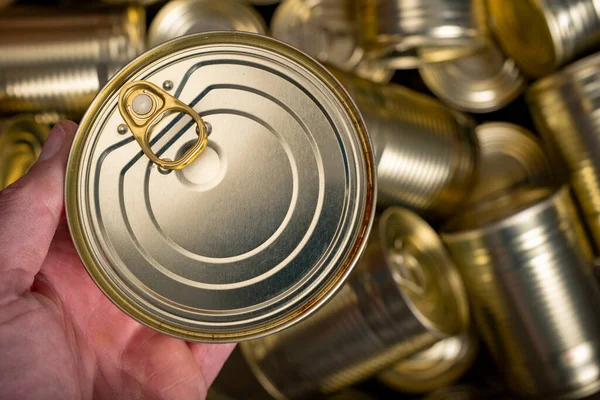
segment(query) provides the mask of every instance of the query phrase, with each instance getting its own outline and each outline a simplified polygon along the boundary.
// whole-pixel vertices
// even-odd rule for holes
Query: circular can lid
[[[148,44],[150,48],[183,35],[213,31],[239,31],[262,34],[266,34],[266,25],[261,16],[252,8],[236,0],[173,0],[162,7],[151,23],[148,33]]]
[[[187,36],[174,40],[145,53],[120,71],[101,91],[82,120],[71,152],[67,175],[67,213],[74,241],[88,272],[108,297],[130,316],[152,328],[177,337],[202,341],[237,341],[266,335],[298,322],[319,307],[341,286],[364,248],[374,214],[376,180],[371,145],[358,110],[344,89],[320,64],[290,46],[263,36],[236,32],[217,32]],[[148,145],[159,160],[184,158],[199,139],[199,131],[208,131],[208,144],[198,158],[182,169],[164,169],[154,164],[141,150],[121,112],[121,97],[128,87],[148,83],[191,110],[197,117],[167,110],[153,127]],[[205,125],[201,130],[196,117]],[[145,108],[144,101],[135,107]]]
[[[456,60],[439,63],[424,64],[419,71],[428,88],[441,99],[451,106],[460,110],[478,113],[492,112],[507,105],[523,92],[525,86],[525,82],[513,60],[507,59],[497,47],[491,44],[473,55],[463,57]]]

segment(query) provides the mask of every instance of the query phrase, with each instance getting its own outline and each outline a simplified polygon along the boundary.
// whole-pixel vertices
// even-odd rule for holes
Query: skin
[[[190,343],[163,335],[140,325],[122,312],[101,293],[86,272],[73,246],[65,219],[64,204],[64,178],[68,154],[76,128],[74,123],[66,121],[55,126],[50,134],[39,159],[28,174],[0,193],[0,399],[204,399],[208,389],[234,346]]]

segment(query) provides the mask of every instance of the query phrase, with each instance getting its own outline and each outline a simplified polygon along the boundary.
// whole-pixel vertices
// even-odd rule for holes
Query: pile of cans
[[[189,340],[240,342],[209,393],[209,399],[349,399],[412,398],[441,399],[584,398],[600,392],[600,286],[594,269],[600,248],[600,52],[600,6],[596,0],[288,0],[280,1],[204,0],[140,1],[134,6],[107,0],[79,7],[72,1],[50,7],[18,2],[0,11],[0,189],[17,180],[35,162],[50,126],[61,118],[84,119],[69,163],[73,190],[67,189],[67,210],[75,243],[92,278],[123,311],[156,330]],[[154,98],[192,116],[200,129],[198,142],[165,158],[174,139],[157,152],[150,147],[160,142],[127,118],[151,113]],[[236,159],[246,158],[250,168],[240,169],[228,197],[245,205],[238,214],[226,207],[197,216],[166,207],[157,194],[169,191],[174,199],[224,186]],[[225,163],[228,143],[221,133],[227,127],[249,135],[255,125],[273,135],[248,139]],[[190,163],[194,147],[208,154],[200,169],[216,164],[214,178],[197,178]],[[285,237],[314,247],[312,252],[286,248],[278,242],[289,225],[311,234]],[[161,122],[163,133],[178,128],[180,137],[194,138],[193,120]],[[239,236],[221,231],[207,248],[180,232],[183,225],[203,239],[226,227]],[[334,125],[330,139],[296,144],[303,132],[326,132]],[[162,83],[121,91],[127,75]],[[191,273],[198,261],[225,271],[203,281],[205,270]],[[265,222],[250,228],[239,222],[255,211]],[[103,194],[122,190],[124,180],[138,192],[119,197]],[[149,232],[155,228],[167,242],[168,256]],[[152,275],[140,267],[149,259],[163,275]],[[203,43],[202,62],[195,63],[191,47]],[[320,226],[334,208],[342,217]],[[193,99],[187,92],[203,85],[209,88]],[[144,168],[133,165],[145,154],[152,160]],[[243,267],[236,264],[259,254],[262,258]],[[169,67],[165,57],[173,55],[181,67]],[[185,285],[205,290],[200,298]],[[278,88],[265,71],[283,81]],[[233,300],[226,291],[244,289]],[[108,214],[120,208],[123,221]],[[227,94],[223,99],[211,94],[213,89]],[[114,165],[132,159],[122,171]],[[148,216],[134,207],[144,203]],[[167,268],[170,256],[177,268]],[[136,244],[126,249],[131,235]]]

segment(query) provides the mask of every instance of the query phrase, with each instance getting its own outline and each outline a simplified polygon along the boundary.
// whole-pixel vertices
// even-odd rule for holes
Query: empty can
[[[525,398],[580,398],[600,390],[600,291],[594,277],[592,253],[567,186],[555,192],[550,189],[522,187],[470,210],[449,224],[451,232],[441,235],[459,269],[465,283],[475,319],[485,341],[512,389]]]
[[[375,210],[376,180],[372,150],[363,121],[349,96],[323,66],[293,47],[263,36],[238,32],[218,32],[184,36],[147,51],[115,75],[98,94],[81,121],[68,161],[66,184],[66,209],[74,243],[90,275],[105,294],[129,316],[158,331],[190,341],[232,342],[267,335],[301,321],[329,299],[343,283],[365,247]]]
[[[547,75],[560,66],[573,60],[600,45],[600,6],[596,0],[488,0],[490,13],[499,41],[507,55],[512,58],[526,75],[533,77],[541,77]]]
[[[254,9],[236,0],[173,0],[164,5],[152,21],[148,33],[148,44],[150,48],[167,41],[185,35],[213,31],[239,31],[266,34],[266,28],[264,20]]]
[[[400,205],[435,218],[453,213],[469,196],[477,177],[478,146],[472,122],[459,113],[453,111],[433,98],[398,85],[381,85],[334,70],[335,75],[347,89],[356,102],[365,120],[374,144],[378,176],[378,201],[383,206]]]
[[[475,329],[471,328],[464,333],[441,340],[425,350],[397,363],[379,374],[376,378],[385,385],[395,390],[403,392],[426,393],[449,385],[461,377],[473,364],[478,354],[479,342]]]
[[[365,253],[346,284],[336,296],[311,318],[289,329],[261,339],[242,343],[241,350],[265,388],[277,399],[311,398],[320,392],[329,393],[358,382],[446,337],[462,333],[468,324],[468,307],[462,283],[437,234],[427,223],[415,214],[403,208],[389,208],[384,212],[372,233]]]
[[[380,60],[389,67],[399,69],[414,68],[424,63],[446,61],[456,59],[472,53],[487,42],[486,33],[485,7],[482,0],[355,0],[358,7],[359,34],[362,44],[370,57]]]
[[[528,91],[527,98],[537,128],[550,145],[556,158],[569,170],[574,191],[584,214],[584,219],[591,231],[597,250],[600,249],[600,101],[600,88],[596,83],[600,76],[600,52],[575,63],[556,73],[535,83]]]
[[[0,190],[5,188],[25,174],[38,158],[49,131],[48,125],[41,124],[35,121],[34,117],[29,115],[24,115],[0,120]]]

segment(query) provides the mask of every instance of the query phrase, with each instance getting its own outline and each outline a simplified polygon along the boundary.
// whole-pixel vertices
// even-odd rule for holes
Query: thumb
[[[46,256],[53,237],[62,216],[64,205],[64,178],[68,155],[77,125],[72,122],[64,121],[55,126],[50,133],[38,160],[26,175],[13,184],[0,192],[0,277],[0,305],[5,304],[29,290]]]

